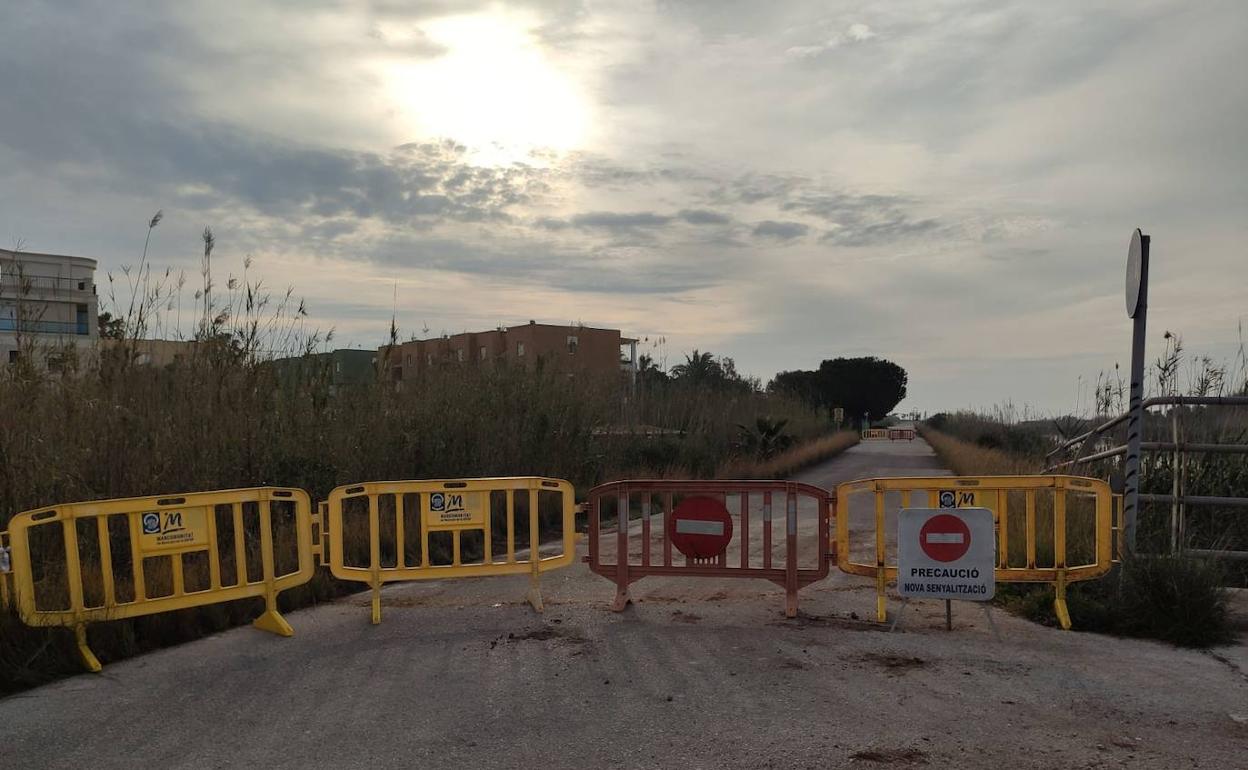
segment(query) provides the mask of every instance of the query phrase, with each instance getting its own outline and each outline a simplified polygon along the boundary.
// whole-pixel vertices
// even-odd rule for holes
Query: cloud
[[[649,212],[622,213],[599,211],[592,211],[573,216],[570,221],[573,226],[590,229],[598,228],[614,231],[622,231],[648,228],[663,227],[672,221],[672,217]]]
[[[683,209],[676,215],[688,224],[703,225],[728,224],[733,220],[727,215],[712,211],[701,209]]]
[[[155,262],[197,273],[197,234],[211,224],[224,263],[254,252],[269,284],[295,283],[330,326],[354,318],[359,340],[384,336],[396,281],[411,288],[398,311],[437,327],[492,326],[500,317],[576,317],[586,307],[613,326],[663,333],[675,350],[708,347],[762,376],[847,351],[887,355],[911,369],[915,405],[935,408],[989,403],[1007,396],[1058,409],[1076,376],[1122,355],[1121,273],[1125,234],[1141,223],[1157,237],[1155,296],[1166,298],[1166,326],[1233,352],[1248,266],[1240,249],[1248,155],[1240,151],[1248,94],[1236,78],[1248,35],[1235,0],[1090,6],[1078,1],[975,0],[947,5],[911,0],[846,8],[812,0],[775,4],[690,0],[675,3],[475,2],[332,2],[190,0],[139,9],[76,0],[54,3],[0,2],[0,97],[0,238],[24,237],[32,248],[100,257],[102,272],[133,261],[152,211],[167,212],[151,244]],[[404,85],[402,73],[455,59],[454,39],[426,35],[429,19],[481,13],[516,32],[522,51],[574,85],[592,125],[577,148],[535,149],[520,163],[490,162],[488,149],[432,133],[422,116],[436,107]],[[984,361],[1044,355],[1058,364],[992,370]],[[988,327],[1000,333],[979,338],[973,357],[961,342]],[[859,305],[827,303],[849,284]],[[928,330],[904,322],[918,316],[942,319]],[[515,93],[516,111],[533,105]],[[482,95],[458,93],[471,107]]]
[[[861,246],[882,244],[935,231],[941,226],[936,218],[917,217],[908,210],[918,205],[914,199],[904,196],[870,194],[864,195],[810,191],[798,191],[793,197],[783,202],[780,207],[783,211],[795,211],[822,219],[833,226],[821,236],[820,240],[847,246]]]
[[[806,235],[809,230],[809,226],[798,222],[765,220],[757,224],[752,231],[754,235],[760,237],[774,238],[784,241],[792,240]]]
[[[845,45],[850,45],[863,43],[877,36],[869,25],[862,23],[853,23],[842,32],[835,33],[824,41],[817,43],[789,47],[785,52],[786,56],[791,59],[808,59]]]

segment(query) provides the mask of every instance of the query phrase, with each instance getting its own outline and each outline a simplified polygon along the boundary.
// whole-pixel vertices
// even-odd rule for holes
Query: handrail
[[[1176,406],[1219,406],[1248,406],[1248,396],[1176,396],[1153,397],[1145,400],[1142,405],[1145,410],[1155,406],[1171,405]],[[1070,439],[1045,455],[1046,460],[1069,449],[1093,436],[1098,435],[1124,422],[1130,417],[1125,413],[1107,421],[1099,426]]]

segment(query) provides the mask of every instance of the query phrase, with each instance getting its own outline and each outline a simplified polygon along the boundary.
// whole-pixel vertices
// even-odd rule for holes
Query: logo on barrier
[[[944,490],[939,493],[939,507],[943,509],[949,509],[969,507],[985,507],[994,508],[991,498],[995,497],[995,493],[972,490]]]
[[[733,524],[730,514],[719,500],[708,497],[688,497],[675,507],[671,520],[671,541],[682,554],[693,559],[708,559],[716,557],[725,551],[733,536]]]
[[[432,492],[429,497],[429,515],[427,522],[429,526],[437,527],[482,526],[485,521],[480,492]]]
[[[208,543],[208,529],[206,515],[204,509],[190,509],[179,511],[144,512],[141,519],[141,547],[144,552],[206,547]]]

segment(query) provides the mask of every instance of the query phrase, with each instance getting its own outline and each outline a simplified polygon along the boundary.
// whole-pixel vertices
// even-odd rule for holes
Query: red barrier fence
[[[592,571],[616,582],[618,592],[611,608],[621,612],[630,601],[628,585],[648,576],[731,578],[768,579],[786,590],[786,616],[797,614],[797,590],[827,577],[832,558],[831,526],[834,498],[828,491],[808,484],[778,481],[723,481],[627,480],[600,485],[589,492],[589,555],[585,558]],[[773,518],[780,519],[780,532],[773,531]],[[781,506],[777,517],[773,517],[773,505]]]
[[[891,440],[913,440],[916,436],[916,432],[914,428],[890,428],[888,431],[888,438]]]

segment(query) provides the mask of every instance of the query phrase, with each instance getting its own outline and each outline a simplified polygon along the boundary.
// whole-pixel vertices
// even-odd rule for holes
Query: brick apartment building
[[[417,340],[381,348],[379,352],[379,366],[383,361],[388,369],[382,376],[393,381],[411,380],[432,367],[449,364],[498,365],[533,367],[540,361],[543,366],[555,367],[573,373],[609,374],[629,370],[633,359],[632,348],[636,341],[622,337],[619,330],[570,325],[539,324],[531,320],[529,324],[473,333],[464,333],[426,340]]]

